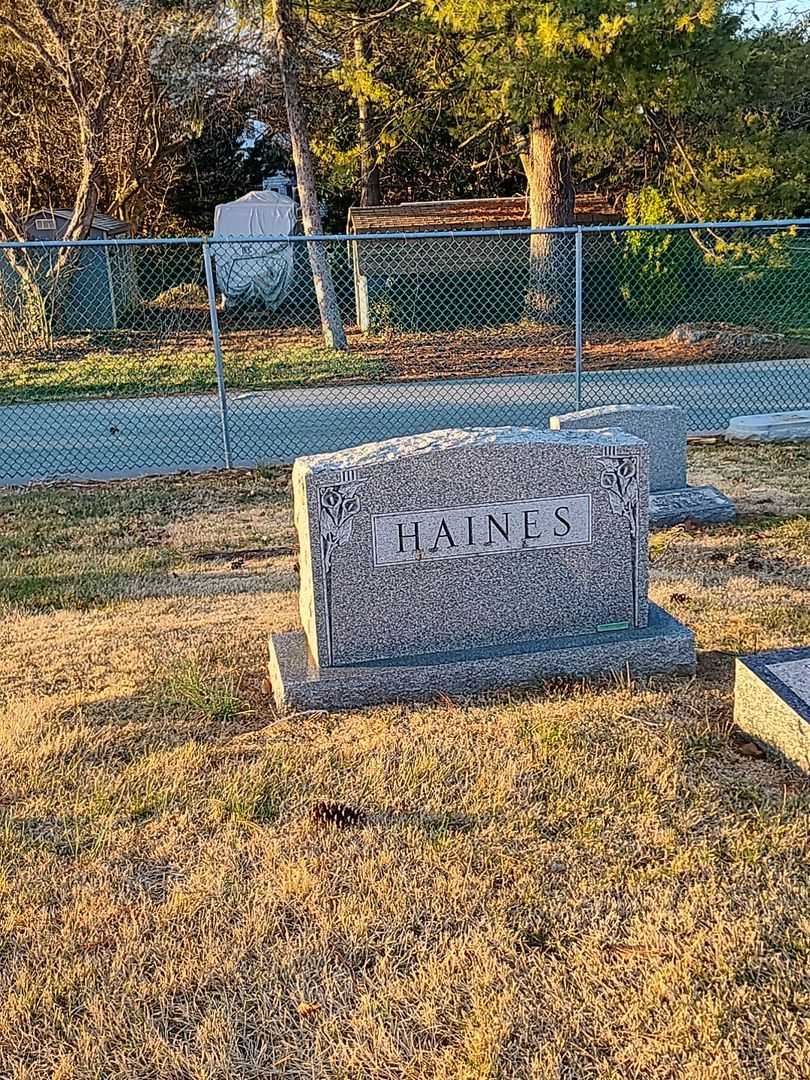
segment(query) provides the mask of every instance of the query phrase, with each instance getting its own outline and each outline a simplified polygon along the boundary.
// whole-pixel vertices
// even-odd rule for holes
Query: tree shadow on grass
[[[107,573],[91,570],[62,574],[7,577],[0,582],[0,609],[5,605],[33,614],[62,610],[82,611],[128,601],[205,597],[292,591],[297,588],[297,579],[292,568],[264,568],[255,571],[239,568],[214,575],[203,571],[187,570],[111,572]]]
[[[714,683],[721,683],[727,685],[733,684],[735,659],[741,654],[730,650],[707,650],[698,652],[697,663],[697,676],[710,680]]]
[[[456,834],[469,833],[491,825],[495,819],[495,814],[471,814],[454,811],[438,812],[416,810],[406,811],[389,810],[379,806],[367,812],[365,818],[365,824],[387,828],[396,827],[416,828],[432,840],[441,839]]]

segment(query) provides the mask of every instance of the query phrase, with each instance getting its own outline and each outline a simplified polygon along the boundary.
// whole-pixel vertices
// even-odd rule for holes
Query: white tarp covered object
[[[228,304],[242,303],[274,309],[284,300],[290,288],[293,272],[293,252],[291,243],[259,243],[243,239],[249,237],[286,236],[293,233],[296,222],[296,203],[288,197],[272,190],[252,191],[234,201],[216,205],[214,219],[214,238],[229,239],[228,244],[213,244],[218,283]]]

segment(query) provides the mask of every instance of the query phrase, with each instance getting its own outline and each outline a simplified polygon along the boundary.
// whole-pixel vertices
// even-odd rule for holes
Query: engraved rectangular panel
[[[406,511],[372,515],[373,565],[416,564],[430,560],[498,555],[511,552],[585,545],[591,542],[591,500],[588,493],[496,503]]]

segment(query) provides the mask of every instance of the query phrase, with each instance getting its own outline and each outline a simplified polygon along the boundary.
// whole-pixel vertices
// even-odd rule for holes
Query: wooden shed
[[[395,206],[353,207],[348,211],[347,233],[364,237],[351,243],[357,323],[363,331],[379,329],[382,324],[394,321],[399,328],[420,329],[473,325],[490,314],[496,319],[516,317],[528,286],[529,262],[529,236],[430,238],[431,233],[452,231],[529,229],[530,223],[527,196],[403,203]],[[622,220],[604,196],[577,195],[574,218],[576,224],[614,224]],[[425,233],[425,238],[382,239],[390,233]]]
[[[65,290],[60,297],[58,327],[60,332],[112,329],[119,326],[124,316],[132,312],[140,303],[132,248],[128,246],[100,245],[81,247],[65,272]],[[71,209],[43,209],[30,214],[25,222],[26,238],[33,241],[49,241],[63,239],[72,216]],[[87,240],[113,240],[132,237],[133,229],[129,223],[106,214],[98,213],[93,217]],[[52,258],[56,249],[43,249],[43,266]]]
[[[30,214],[24,223],[26,238],[32,240],[54,240],[63,239],[74,212],[69,209],[43,209]],[[129,223],[106,214],[96,213],[93,217],[87,239],[105,239],[132,236],[132,227]]]

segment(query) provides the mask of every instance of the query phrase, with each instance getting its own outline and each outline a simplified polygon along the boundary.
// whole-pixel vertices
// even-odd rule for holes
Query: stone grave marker
[[[628,669],[638,673],[691,669],[695,663],[693,634],[648,601],[648,448],[639,438],[621,432],[541,431],[526,427],[436,431],[297,460],[293,472],[295,515],[300,544],[300,631],[271,636],[270,677],[277,702],[304,708],[331,708],[468,691],[568,674],[596,675]]]
[[[804,770],[810,770],[810,647],[778,650],[740,657],[736,661],[734,719],[740,728],[771,747]]]
[[[711,485],[689,486],[686,478],[687,416],[683,409],[674,406],[628,405],[603,406],[550,417],[551,430],[588,430],[616,428],[643,439],[650,446],[650,490],[649,515],[651,528],[663,528],[689,520],[713,523],[733,521],[736,516],[735,503]]]
[[[810,410],[798,410],[789,412],[738,416],[731,418],[725,436],[729,441],[773,442],[810,439]]]

